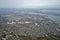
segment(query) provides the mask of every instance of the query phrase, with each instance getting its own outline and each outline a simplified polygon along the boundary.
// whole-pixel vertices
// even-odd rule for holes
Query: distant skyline
[[[0,8],[60,8],[60,0],[0,0]]]

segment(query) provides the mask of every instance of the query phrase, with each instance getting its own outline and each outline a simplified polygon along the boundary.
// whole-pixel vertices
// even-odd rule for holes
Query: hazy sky
[[[0,0],[0,8],[60,8],[60,0]]]

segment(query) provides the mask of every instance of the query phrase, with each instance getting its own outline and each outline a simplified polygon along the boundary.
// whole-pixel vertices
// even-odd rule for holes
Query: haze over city
[[[0,0],[0,40],[60,40],[60,0]]]

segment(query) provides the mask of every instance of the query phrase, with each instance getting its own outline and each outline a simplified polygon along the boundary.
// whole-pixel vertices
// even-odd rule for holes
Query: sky
[[[0,0],[0,8],[60,8],[60,0]]]

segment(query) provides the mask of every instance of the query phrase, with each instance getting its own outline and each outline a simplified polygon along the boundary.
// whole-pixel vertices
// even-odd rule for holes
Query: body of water
[[[60,25],[60,16],[50,15],[48,15],[48,17],[57,23],[58,23],[59,27]]]

